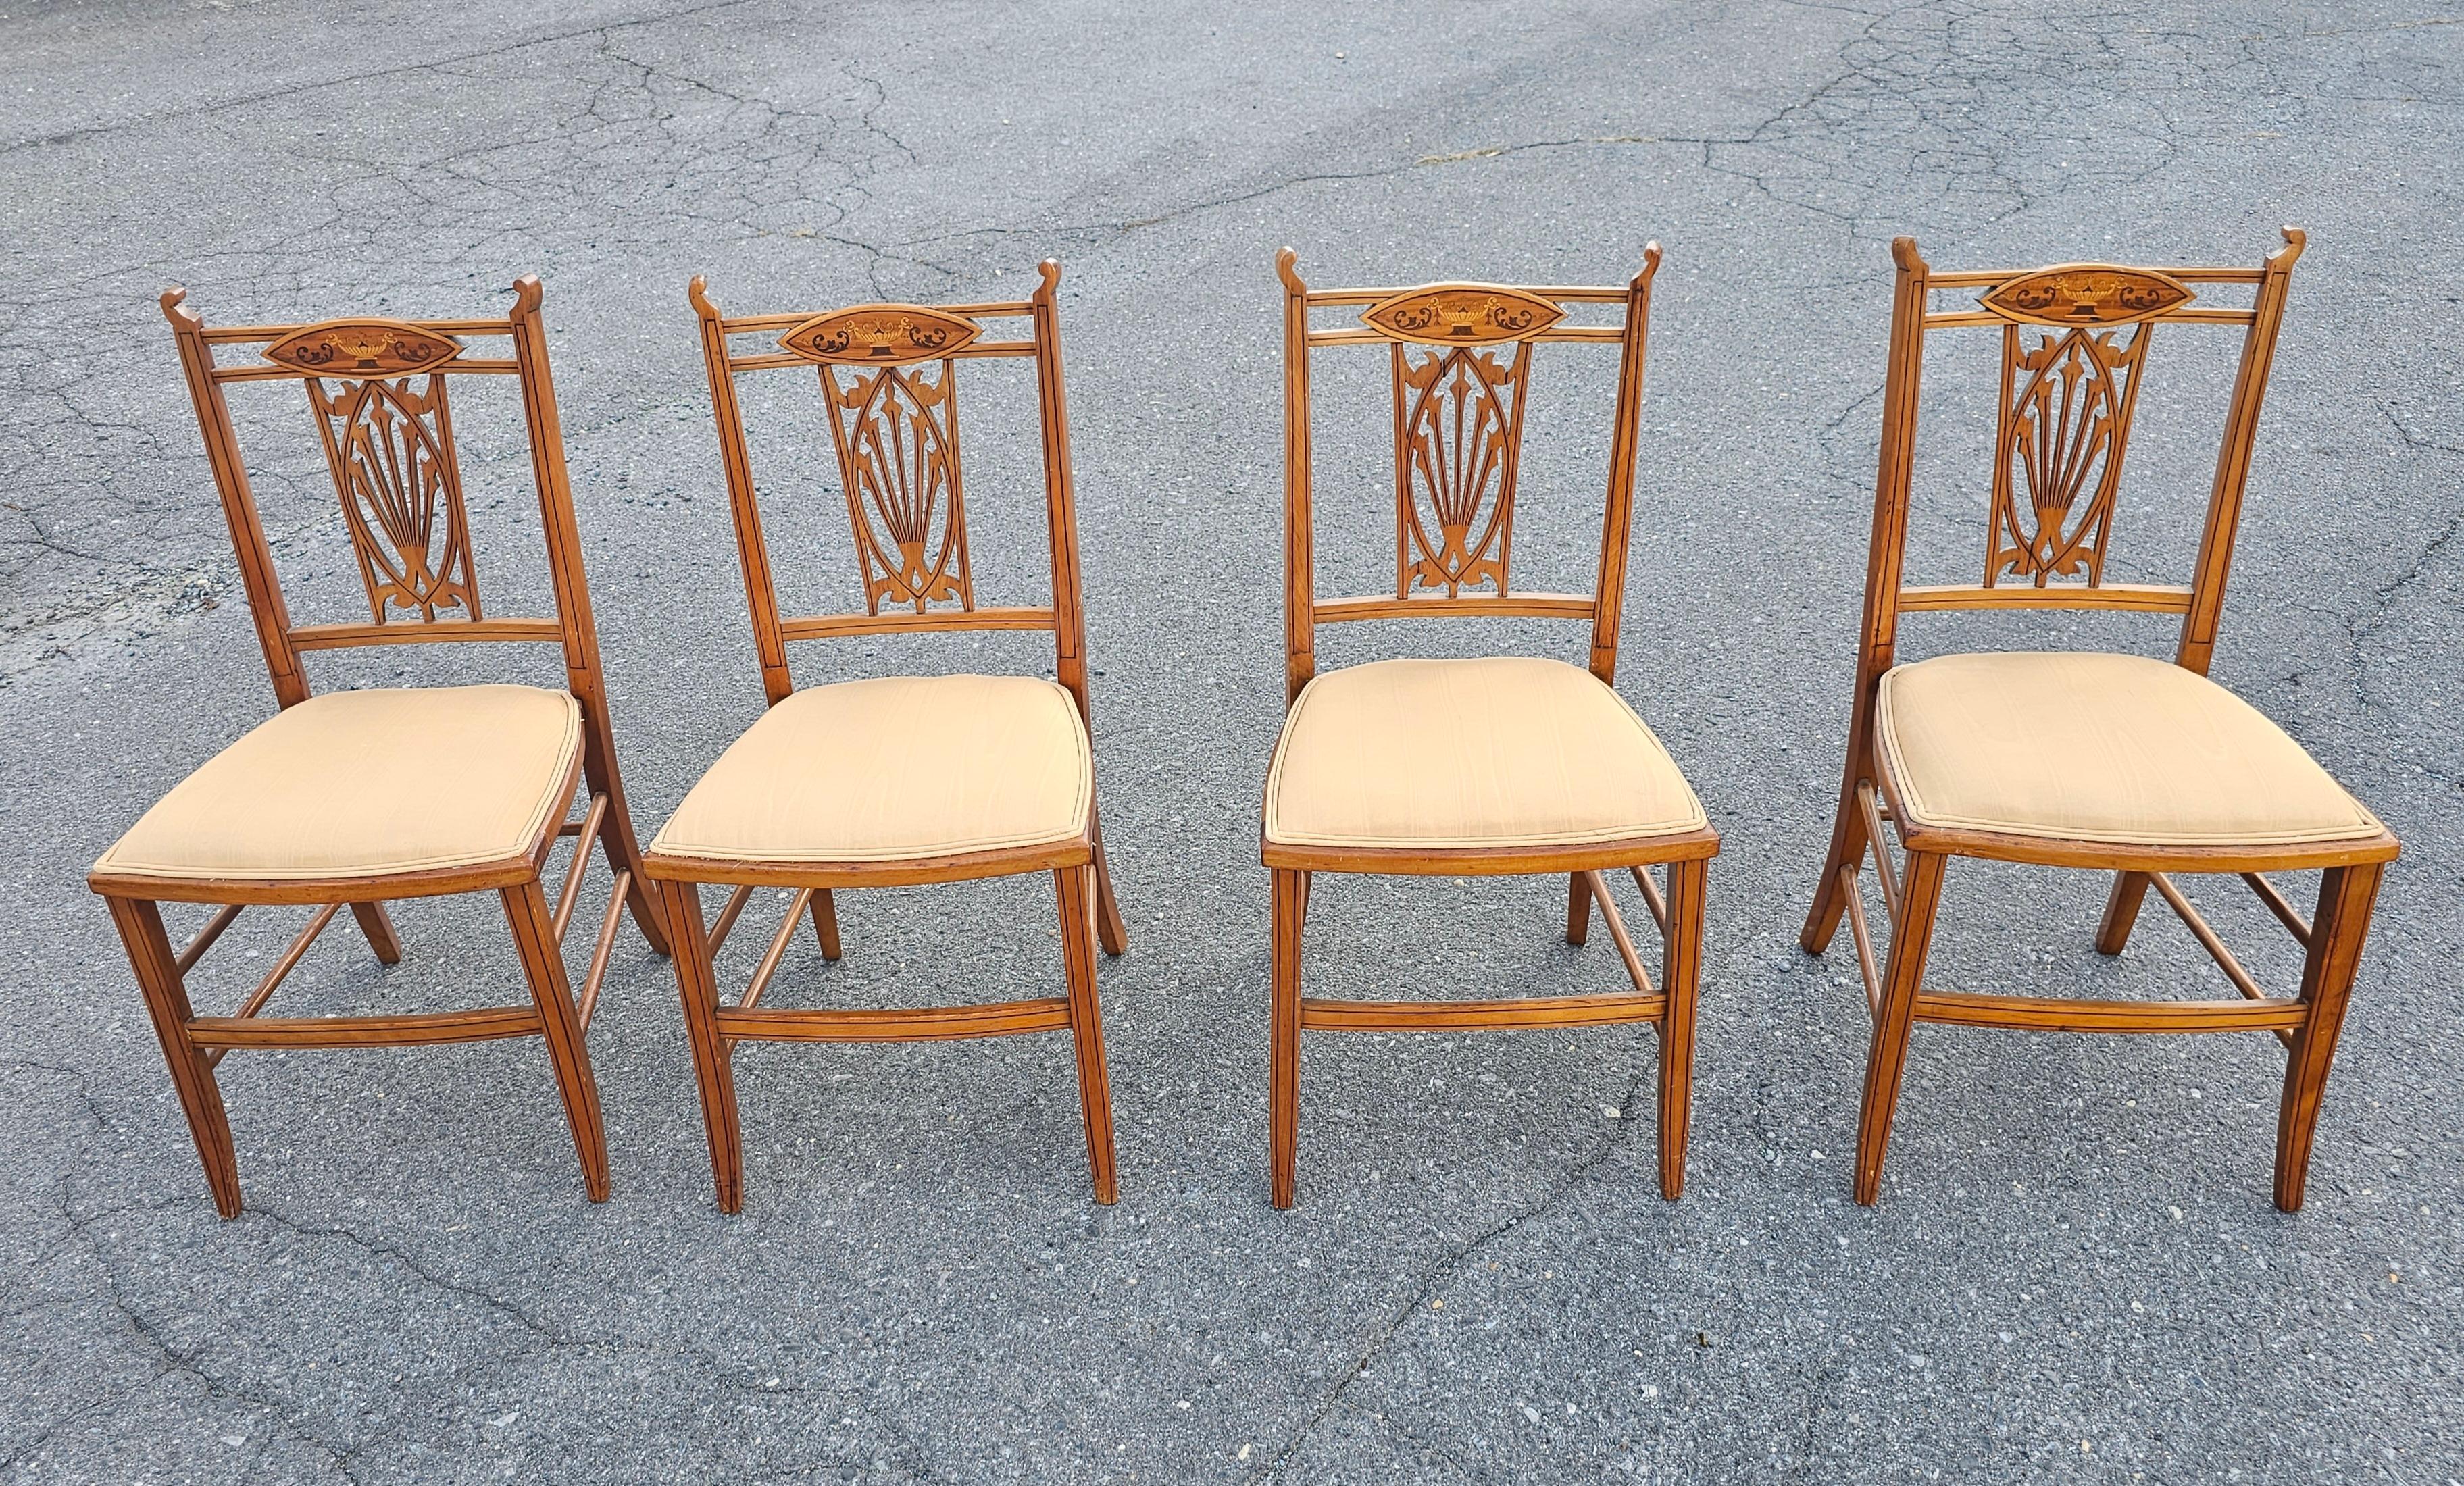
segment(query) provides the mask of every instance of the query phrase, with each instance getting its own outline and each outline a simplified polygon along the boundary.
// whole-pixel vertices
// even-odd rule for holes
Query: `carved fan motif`
[[[1463,589],[1493,582],[1500,597],[1507,591],[1514,488],[1529,346],[1518,344],[1502,362],[1498,352],[1463,347],[1415,356],[1399,344],[1394,350],[1397,431],[1397,598],[1408,597],[1414,587],[1441,588],[1449,599]]]
[[[330,394],[323,380],[312,377],[305,382],[376,623],[386,623],[395,607],[434,622],[440,609],[461,608],[468,620],[482,617],[473,573],[467,519],[454,458],[444,379],[430,374],[419,389],[409,378],[341,382]]]
[[[956,435],[955,365],[945,359],[936,382],[896,365],[852,374],[843,385],[835,369],[825,364],[819,373],[832,411],[832,428],[869,612],[878,613],[884,599],[925,612],[933,601],[955,601],[964,609],[974,608]]]
[[[2001,577],[2031,578],[2041,588],[2054,577],[2084,576],[2089,587],[2098,584],[2137,391],[2138,374],[2153,326],[2143,323],[2119,341],[2116,331],[2073,330],[2039,335],[2034,348],[2022,348],[2018,327],[2005,329],[2005,377],[1985,585],[1992,587]]]

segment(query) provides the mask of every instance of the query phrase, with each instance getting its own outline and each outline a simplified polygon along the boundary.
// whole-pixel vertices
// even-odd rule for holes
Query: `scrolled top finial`
[[[1629,289],[1647,288],[1659,270],[1662,260],[1662,248],[1657,240],[1647,240],[1643,251],[1643,266],[1630,282]]]
[[[165,317],[176,327],[184,329],[195,329],[202,326],[202,317],[185,305],[187,290],[182,284],[165,287],[159,296],[159,303]]]
[[[1287,290],[1293,294],[1306,294],[1306,285],[1296,271],[1297,253],[1293,248],[1287,246],[1278,251],[1275,261],[1278,273]]]

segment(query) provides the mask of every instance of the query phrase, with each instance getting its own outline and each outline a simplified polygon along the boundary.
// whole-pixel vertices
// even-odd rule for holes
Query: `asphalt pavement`
[[[2451,5],[0,4],[0,1475],[21,1481],[2384,1480],[2435,1486],[2464,1476],[2464,15]],[[1047,254],[1067,266],[1061,292],[1094,683],[1095,754],[1130,952],[1100,967],[1118,1122],[1122,1201],[1090,1202],[1066,1040],[748,1048],[740,1056],[749,1199],[716,1211],[674,982],[637,938],[620,944],[591,1042],[609,1126],[615,1194],[584,1201],[546,1060],[534,1041],[397,1052],[239,1054],[223,1065],[248,1211],[216,1217],[89,863],[170,784],[273,706],[157,294],[180,282],[210,322],[501,314],[517,274],[537,272],[550,336],[624,767],[647,832],[761,706],[686,284],[695,273],[729,312],[818,310],[856,300],[1021,297]],[[2083,260],[2255,264],[2291,222],[2311,235],[2297,270],[2213,673],[2275,717],[2385,818],[2407,844],[2387,879],[2321,1125],[2306,1211],[2268,1202],[2281,1053],[2266,1037],[2079,1038],[1942,1029],[1918,1035],[1879,1207],[1848,1199],[1865,1016],[1844,938],[1820,961],[1794,943],[1825,842],[1840,757],[1865,555],[1890,287],[1889,239],[1913,232],[1946,269]],[[1726,839],[1710,878],[1690,1182],[1681,1202],[1658,1194],[1649,1031],[1311,1038],[1306,1048],[1299,1207],[1265,1197],[1266,876],[1257,861],[1260,788],[1282,711],[1278,247],[1316,283],[1622,282],[1656,239],[1659,277],[1619,688],[1668,743]],[[1563,944],[1557,881],[1320,879],[1309,984],[1327,994],[1441,996],[1612,990],[1621,974],[1606,936]],[[916,1005],[1053,994],[1058,929],[1044,879],[843,894],[844,962],[800,942],[773,1004]],[[1940,984],[2101,995],[2219,995],[2225,984],[2180,925],[2153,907],[2118,960],[2094,952],[2103,884],[2090,876],[1961,863],[1950,874],[1933,976]],[[2231,348],[2168,336],[2115,522],[2116,574],[2180,581],[2195,540]],[[346,930],[312,953],[283,1003],[298,1011],[415,1010],[519,998],[496,905],[403,905],[407,951],[385,969]],[[1595,539],[1610,364],[1574,347],[1547,366],[1516,531],[1517,582],[1579,587]],[[297,401],[266,393],[242,411],[296,613],[346,620],[358,600],[341,521]],[[1373,589],[1392,549],[1382,368],[1329,373],[1320,450],[1328,585]],[[1944,353],[1915,551],[1934,581],[1968,579],[1980,559],[1991,348]],[[1023,382],[968,394],[979,588],[1032,600],[1039,582],[1030,406]],[[798,601],[846,603],[854,571],[811,404],[760,407],[776,559]],[[544,589],[518,441],[460,406],[483,579],[508,610]],[[845,641],[803,647],[800,681],[948,667],[1032,672],[1050,661],[1033,643]],[[1508,648],[1581,660],[1581,636],[1540,621],[1400,631],[1368,624],[1321,639],[1321,663]],[[555,682],[552,658],[386,650],[319,658],[319,688],[478,676]],[[2094,644],[2167,652],[2162,623],[1932,622],[1908,647]],[[2191,890],[2262,979],[2289,988],[2297,949],[2229,878]],[[219,1010],[279,951],[296,919],[253,914],[196,975]]]

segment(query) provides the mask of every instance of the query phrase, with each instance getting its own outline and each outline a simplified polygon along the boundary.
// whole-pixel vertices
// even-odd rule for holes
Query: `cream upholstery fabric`
[[[2207,677],[2149,657],[2104,653],[2022,652],[1945,656],[1895,667],[1881,680],[1877,732],[1881,755],[1913,824],[2149,846],[2288,844],[2374,836],[2382,825],[2267,717]]]
[[[1290,710],[1267,778],[1265,838],[1278,843],[1337,847],[1428,848],[1573,844],[1699,830],[1708,822],[1697,798],[1659,741],[1616,692],[1586,671],[1555,661],[1524,658],[1388,661],[1320,674],[1306,685]]]
[[[521,856],[559,819],[568,798],[582,738],[580,707],[567,692],[519,686],[350,690],[318,695],[276,714],[200,767],[154,806],[95,864],[98,874],[185,880],[214,878],[297,880],[386,874],[480,864]]]
[[[731,746],[693,788],[650,848],[657,855],[785,863],[889,861],[1050,843],[1077,837],[1087,828],[1093,788],[1089,736],[1070,695],[1055,683],[1035,678],[963,676],[868,679],[800,690],[774,706]]]

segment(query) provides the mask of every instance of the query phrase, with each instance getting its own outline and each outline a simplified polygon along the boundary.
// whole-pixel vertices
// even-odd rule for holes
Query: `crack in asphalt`
[[[526,139],[490,141],[429,159],[364,160],[330,144],[301,147],[360,174],[335,183],[328,217],[307,239],[376,247],[375,229],[343,203],[376,185],[473,227],[435,245],[439,264],[533,238],[561,214],[607,214],[609,201],[641,197],[640,184],[678,175],[696,183],[692,192],[660,191],[651,206],[658,216],[744,234],[803,236],[862,254],[874,293],[895,297],[902,273],[946,290],[962,276],[932,249],[1020,234],[1095,244],[1312,185],[1341,185],[1546,151],[1682,147],[1771,200],[1835,221],[1854,239],[1907,226],[1906,183],[1889,162],[1908,157],[1928,163],[1919,201],[1991,222],[2027,208],[2036,191],[2008,162],[2008,145],[2054,120],[2046,106],[2119,138],[2120,149],[2080,140],[2070,173],[2126,183],[2155,179],[2176,159],[2172,118],[2145,98],[2169,70],[2190,69],[2196,37],[2122,27],[2118,15],[2079,16],[2048,29],[2019,25],[2016,11],[1973,0],[1941,0],[1877,11],[1828,6],[1866,20],[1839,48],[1841,69],[1747,128],[1717,135],[1617,133],[1512,141],[1349,170],[1312,170],[1173,205],[1135,218],[1031,227],[987,225],[887,241],[846,227],[872,199],[868,182],[889,163],[914,164],[915,151],[882,120],[889,91],[877,77],[841,62],[861,98],[847,115],[794,110],[645,55],[627,38],[751,1],[720,0],[680,11],[509,39],[495,47],[96,126],[94,133],[157,127],[200,114],[240,111],[315,89],[424,71],[467,78],[473,64],[564,43],[588,42],[599,66],[576,113],[551,106],[548,130]],[[138,440],[141,465],[165,463],[157,426],[105,420],[70,401],[79,379],[35,381],[32,345],[12,356],[8,317],[0,316],[0,389],[57,404],[51,439],[13,450],[0,440],[0,478],[12,477],[13,533],[0,520],[0,547],[76,568],[52,601],[0,619],[0,687],[13,675],[206,605],[231,586],[231,565],[211,531],[192,542],[205,566],[63,537],[41,509],[72,501],[130,466],[104,434]],[[285,260],[270,249],[186,254],[191,269],[247,261],[260,278]],[[2050,66],[2064,79],[2056,106],[2035,103],[2021,81]],[[721,106],[689,137],[667,92]],[[480,194],[480,202],[435,194],[425,180],[436,172]],[[746,183],[783,172],[789,181],[818,170],[792,191],[756,190]],[[57,429],[78,429],[86,449],[62,460]],[[81,303],[85,286],[126,272],[87,276],[68,290]],[[656,142],[646,162],[635,138],[645,128]],[[2023,113],[2003,122],[1986,99]],[[596,165],[623,170],[623,186]]]
[[[259,1394],[206,1367],[197,1352],[178,1345],[162,1323],[142,1310],[124,1290],[116,1268],[90,1232],[95,1223],[134,1211],[158,1211],[183,1202],[176,1198],[156,1204],[134,1204],[80,1215],[61,1192],[58,1213],[96,1263],[101,1297],[125,1322],[128,1334],[165,1364],[162,1369],[126,1391],[127,1397],[175,1375],[190,1379],[210,1397],[252,1410],[286,1436],[321,1454],[337,1476],[357,1483],[355,1452],[336,1446],[293,1418],[281,1400]],[[66,1420],[46,1430],[40,1440],[20,1449],[7,1464],[22,1459],[65,1426]]]
[[[165,128],[350,82],[418,74],[477,81],[491,59],[580,43],[592,47],[578,111],[560,97],[545,111],[548,127],[527,138],[495,139],[441,153],[371,159],[335,136],[294,141],[294,153],[334,167],[317,218],[290,235],[296,246],[187,251],[178,264],[192,288],[247,284],[278,295],[340,251],[382,251],[387,226],[408,202],[429,214],[430,230],[413,251],[388,253],[407,270],[428,263],[440,278],[472,254],[538,250],[594,219],[622,233],[633,208],[736,235],[802,234],[866,253],[877,293],[900,267],[948,281],[947,267],[833,228],[863,208],[877,171],[916,158],[884,120],[888,88],[850,61],[838,65],[851,96],[821,112],[784,107],[640,55],[626,39],[643,30],[748,4],[723,0],[673,12],[511,39],[503,45],[117,122],[74,136]],[[111,417],[98,402],[116,395],[93,376],[95,354],[157,333],[151,303],[126,293],[125,279],[161,271],[128,262],[54,278],[35,295],[0,302],[0,393],[15,414],[0,426],[0,578],[14,579],[21,601],[0,616],[0,686],[97,645],[149,636],[170,618],[214,605],[236,582],[216,510],[187,499],[196,476],[185,440],[175,459],[164,439],[181,420]],[[298,523],[285,478],[253,470],[275,544],[331,526],[325,512]],[[696,183],[689,194],[657,186],[680,178]],[[97,520],[97,500],[120,520]]]
[[[337,1475],[358,1482],[363,1449],[322,1435],[305,1424],[296,1400],[278,1392],[249,1387],[209,1366],[199,1349],[182,1345],[167,1322],[142,1305],[121,1278],[120,1258],[95,1233],[100,1225],[139,1215],[192,1212],[198,1199],[183,1194],[81,1210],[68,1195],[66,1172],[51,1184],[59,1237],[36,1252],[26,1268],[33,1271],[72,1251],[81,1255],[97,1279],[92,1295],[122,1320],[125,1332],[157,1366],[143,1376],[61,1412],[0,1453],[0,1473],[38,1460],[47,1446],[95,1414],[117,1409],[170,1378],[187,1379],[214,1399],[251,1410],[284,1437],[310,1448]],[[768,1380],[693,1343],[607,1341],[581,1337],[490,1288],[442,1273],[398,1243],[371,1236],[349,1225],[303,1221],[257,1200],[228,1232],[260,1219],[314,1245],[321,1241],[358,1251],[438,1294],[477,1302],[483,1314],[509,1323],[521,1340],[512,1347],[495,1346],[438,1378],[433,1388],[453,1388],[525,1363],[544,1351],[569,1352],[612,1362],[638,1355],[694,1360],[707,1386],[757,1397],[840,1395],[789,1379]],[[888,1443],[890,1454],[862,1450],[827,1458],[806,1454],[804,1462],[865,1475],[887,1465],[904,1481],[947,1482],[927,1447],[892,1413],[866,1406],[857,1412]],[[89,1087],[90,1071],[38,1059],[14,1057],[0,1060],[0,1068],[59,1078],[97,1134],[115,1134],[124,1129]],[[81,1300],[55,1296],[6,1311],[11,1316]]]
[[[990,226],[875,241],[859,229],[882,173],[919,163],[915,150],[887,124],[889,88],[843,60],[847,96],[819,109],[787,108],[651,54],[645,30],[749,3],[718,3],[509,41],[495,48],[140,117],[0,147],[0,156],[235,113],[335,85],[430,72],[483,86],[495,79],[485,64],[537,48],[589,43],[579,99],[558,94],[539,133],[413,159],[363,158],[336,140],[300,147],[334,165],[321,225],[298,234],[326,248],[233,249],[185,253],[182,263],[224,283],[304,294],[317,253],[338,244],[374,251],[387,241],[365,207],[415,205],[442,216],[438,238],[396,257],[433,271],[492,245],[532,240],[578,210],[621,243],[627,213],[641,211],[731,234],[807,237],[864,255],[867,279],[882,297],[962,282],[969,241],[1027,235],[1096,246],[1311,186],[1342,186],[1544,152],[1676,150],[1859,241],[1923,219],[1990,224],[2032,208],[2061,180],[2031,166],[2030,131],[2075,126],[2079,155],[2119,147],[2092,175],[2106,184],[2148,183],[2174,167],[2195,127],[2167,75],[2252,70],[2239,87],[2267,88],[2270,47],[2289,39],[2384,33],[2460,24],[2445,17],[2232,39],[2130,30],[2138,18],[2116,11],[2057,19],[2038,36],[2013,35],[2018,8],[1956,2],[1882,8],[1787,0],[1867,21],[1840,46],[1839,70],[1749,128],[1716,135],[1573,134],[1414,156],[1357,170],[1312,171],[1169,204],[1152,215],[1058,226]],[[0,432],[0,575],[15,587],[33,564],[85,565],[90,596],[0,618],[0,677],[61,660],[228,592],[232,575],[211,503],[181,508],[165,492],[194,497],[196,459],[175,407],[152,424],[114,418],[95,350],[66,343],[72,330],[117,357],[152,313],[82,315],[148,266],[125,263],[53,279],[38,297],[0,302],[0,390],[12,411]],[[1331,1378],[1248,1478],[1278,1475],[1336,1419],[1367,1418],[1474,1478],[1485,1474],[1362,1398],[1439,1289],[1506,1234],[1547,1221],[1633,1140],[1639,1072],[1623,1094],[1620,1125],[1516,1214],[1439,1252],[1401,1308],[1379,1314],[1357,1360]],[[61,1182],[62,1240],[37,1257],[82,1252],[155,1371],[107,1397],[80,1404],[0,1459],[14,1470],[80,1421],[178,1377],[267,1418],[351,1480],[363,1462],[295,1417],[301,1405],[222,1378],[127,1281],[91,1225],[115,1214],[190,1205],[188,1197],[77,1214]],[[476,1279],[450,1278],[397,1243],[251,1207],[249,1212],[330,1253],[352,1248],[432,1290],[472,1301],[508,1328],[447,1380],[458,1384],[559,1349],[610,1361],[646,1351],[696,1357],[709,1388],[757,1396],[837,1396],[841,1390],[768,1382],[691,1345],[585,1340]],[[2456,551],[2464,511],[2376,568],[2365,613],[2343,618],[2351,693],[2366,713],[2393,708],[2368,651]],[[119,547],[60,518],[96,493],[159,524],[194,514],[206,536]],[[1862,485],[1841,435],[1881,394],[1879,380],[1829,415],[1817,437],[1841,485]],[[865,1410],[907,1479],[945,1479],[892,1407]],[[5,1066],[63,1077],[99,1134],[121,1133],[79,1068],[13,1058]],[[17,632],[76,623],[79,614],[117,615],[19,661],[5,648]],[[2464,450],[2415,433],[2391,407],[2385,414],[2419,470]],[[331,511],[273,535],[281,553],[335,534]],[[1798,1449],[1806,1466],[1833,1360],[1811,1384]],[[123,479],[135,465],[178,467],[178,476],[149,485]],[[191,550],[210,553],[206,571],[160,556]],[[819,1466],[855,1471],[884,1458],[853,1455]],[[668,405],[646,401],[610,417],[651,417]],[[2058,86],[2029,87],[2028,73],[2052,68]],[[570,409],[567,432],[591,426]]]
[[[500,1295],[436,1274],[398,1245],[368,1237],[345,1226],[307,1225],[257,1201],[248,1205],[243,1217],[260,1217],[303,1237],[337,1239],[386,1261],[436,1290],[478,1301],[488,1313],[504,1318],[551,1347],[588,1345],[535,1316]]]
[[[1579,1189],[1591,1175],[1628,1146],[1639,1121],[1637,1104],[1651,1075],[1640,1071],[1632,1076],[1618,1104],[1618,1119],[1595,1151],[1564,1171],[1537,1202],[1449,1248],[1421,1273],[1419,1283],[1404,1304],[1391,1312],[1372,1335],[1361,1355],[1334,1379],[1314,1411],[1243,1478],[1254,1481],[1271,1477],[1345,1402],[1345,1394],[1383,1357],[1408,1321],[1424,1310],[1435,1290],[1473,1257],[1502,1236],[1548,1216],[1566,1197]]]
[[[0,145],[0,158],[37,148],[64,145],[124,131],[216,115],[291,98],[507,55],[526,49],[614,31],[666,23],[752,4],[759,0],[713,0],[706,4],[618,21],[515,39],[490,48],[311,80],[186,108],[165,110]]]

